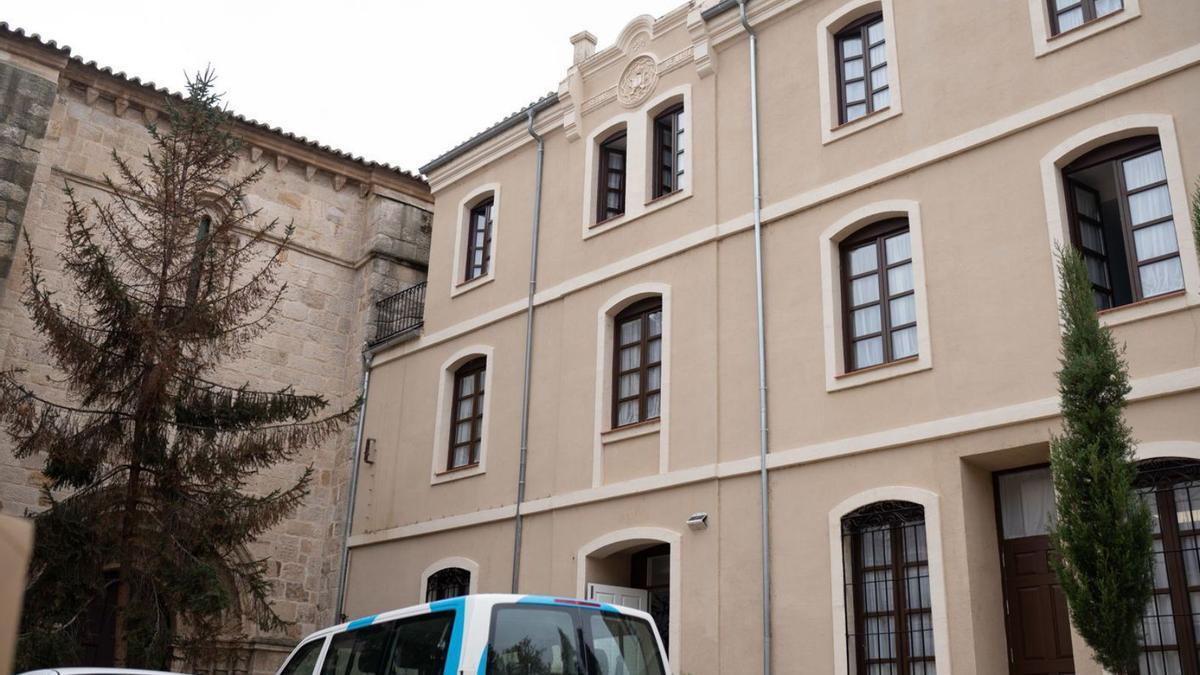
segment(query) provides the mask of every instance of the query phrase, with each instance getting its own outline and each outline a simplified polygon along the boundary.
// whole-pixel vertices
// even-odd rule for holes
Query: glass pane
[[[891,333],[892,347],[892,358],[897,359],[909,357],[917,354],[917,332],[915,326]]]
[[[1166,180],[1165,169],[1161,150],[1157,150],[1151,153],[1123,161],[1122,166],[1127,190],[1134,190],[1143,186]]]
[[[457,415],[457,419],[461,420],[471,418],[474,413],[474,398],[460,401],[458,405]]]
[[[1122,0],[1096,0],[1095,5],[1096,13],[1098,17],[1114,12],[1122,8]]]
[[[463,396],[468,396],[474,393],[475,381],[474,374],[463,376],[460,380],[460,394]]]
[[[852,80],[862,78],[864,74],[863,61],[861,57],[850,59],[844,62],[844,80]]]
[[[658,652],[658,646],[647,622],[634,618],[610,613],[588,612],[587,619],[591,627],[591,652],[595,659],[595,675],[663,675],[662,660]]]
[[[889,238],[885,242],[887,262],[891,264],[897,263],[911,258],[911,244],[910,235],[907,231],[903,233]]]
[[[881,337],[875,337],[864,340],[861,340],[854,343],[854,368],[864,368],[882,363],[883,359],[882,341]]]
[[[908,263],[888,270],[888,286],[889,294],[894,295],[899,293],[906,292],[913,289],[912,270],[912,264]]]
[[[564,609],[541,607],[500,607],[495,612],[487,653],[487,675],[525,675],[529,673],[542,673],[560,675],[579,675],[583,672],[575,623],[570,612]]]
[[[1163,543],[1162,539],[1155,539],[1152,546],[1153,552],[1153,584],[1154,588],[1163,589],[1168,588],[1169,582]]]
[[[621,376],[619,380],[619,398],[623,398],[636,395],[639,391],[640,383],[640,373],[634,373]]]
[[[648,395],[646,399],[647,403],[647,419],[652,419],[660,416],[660,394],[656,393]]]
[[[862,42],[860,37],[852,37],[843,40],[842,43],[843,57],[849,58],[850,57],[860,56],[862,53]]]
[[[1079,213],[1095,220],[1100,220],[1100,214],[1096,195],[1090,191],[1075,187],[1074,192],[1074,196],[1076,208]]]
[[[872,67],[878,66],[886,63],[887,61],[886,44],[881,44],[870,49],[869,57],[870,63]]]
[[[864,100],[865,96],[865,83],[861,81],[847,83],[845,86],[845,98],[847,102],[856,102]]]
[[[1080,233],[1083,245],[1087,248],[1098,253],[1104,254],[1106,251],[1104,244],[1103,232],[1101,228],[1086,222],[1080,222]]]
[[[868,43],[874,45],[884,40],[884,25],[882,20],[871,24],[868,28]]]
[[[1088,269],[1089,278],[1092,283],[1110,289],[1107,265],[1102,259],[1092,255],[1084,255],[1085,263]]]
[[[621,324],[620,333],[621,331],[621,345],[630,344],[639,340],[641,333],[641,320],[639,318]]]
[[[617,190],[621,187],[622,177],[619,173],[610,173],[608,175],[607,183],[608,189]]]
[[[606,207],[611,211],[620,211],[621,207],[621,197],[620,193],[616,193],[608,192],[606,199]]]
[[[1152,189],[1130,195],[1128,199],[1132,224],[1136,225],[1172,215],[1169,194],[1166,184]]]
[[[852,306],[859,306],[868,303],[878,301],[879,297],[879,286],[877,274],[872,274],[852,281],[850,291]]]
[[[869,618],[864,622],[866,634],[866,651],[868,659],[890,659],[895,657],[895,628],[893,615],[884,617]],[[893,669],[881,672],[894,672]]]
[[[872,529],[864,529],[860,534],[860,540],[862,564],[865,568],[891,564],[891,533],[889,529],[883,528],[874,528]]]
[[[1058,17],[1059,32],[1069,30],[1082,24],[1084,19],[1083,10],[1080,6],[1078,8],[1059,14]]]
[[[639,421],[639,409],[637,401],[631,401],[620,404],[618,412],[618,425],[625,425],[635,423]]]
[[[473,264],[477,267],[482,265],[483,261],[483,252],[481,248],[476,248],[473,255]]]
[[[872,70],[871,75],[871,85],[873,90],[878,90],[888,86],[888,77],[887,66],[883,66]]]
[[[1065,9],[1080,4],[1080,0],[1055,0],[1055,8],[1058,12]]]
[[[465,443],[471,440],[472,426],[472,422],[468,420],[468,421],[456,423],[455,443]]]
[[[1142,228],[1134,231],[1135,244],[1138,261],[1145,260],[1176,252],[1178,249],[1173,221],[1165,221],[1158,224]]]
[[[622,154],[614,153],[609,155],[610,161],[609,163],[611,168],[615,170],[620,171],[624,169],[625,161],[625,156]]]
[[[853,333],[853,338],[880,332],[881,328],[881,313],[879,305],[874,305],[863,309],[855,310],[852,315]]]
[[[1169,593],[1160,593],[1152,596],[1148,602],[1146,612],[1142,622],[1142,645],[1147,646],[1176,645],[1176,640],[1171,599]]]
[[[376,675],[384,672],[385,658],[393,627],[390,623],[381,623],[334,635],[329,645],[322,669],[323,675]]]
[[[1178,653],[1174,651],[1155,651],[1142,653],[1139,657],[1139,675],[1181,675],[1182,672]]]
[[[621,351],[619,369],[621,371],[627,371],[636,368],[640,366],[640,361],[641,351],[638,346],[623,348]]]
[[[864,611],[869,613],[882,612],[889,612],[893,610],[893,602],[894,592],[892,584],[891,570],[883,570],[879,571],[866,571],[862,573]]]
[[[877,265],[877,247],[873,242],[872,244],[854,249],[849,253],[850,275],[855,276],[876,269]]]
[[[455,614],[451,612],[439,612],[398,622],[392,656],[391,669],[383,672],[393,675],[413,675],[425,673],[439,673],[444,671]],[[453,592],[457,595],[465,594],[467,588],[461,585],[458,590],[447,588],[447,594]],[[469,585],[469,572],[466,580]]]
[[[915,310],[915,296],[912,294],[891,300],[889,309],[891,325],[902,325],[916,321]]]
[[[1150,297],[1183,289],[1183,278],[1181,265],[1178,256],[1163,261],[1139,267],[1139,274],[1142,286],[1143,297]]]
[[[890,89],[885,89],[875,93],[872,98],[873,110],[879,110],[888,107],[890,104]]]
[[[866,114],[866,107],[865,103],[852,105],[847,107],[846,116],[846,121],[848,122],[860,118]]]
[[[647,345],[648,357],[648,363],[652,363],[661,362],[662,358],[662,342],[660,337],[649,341]]]
[[[661,366],[652,366],[647,371],[647,390],[656,390],[661,388]]]
[[[1051,475],[1048,467],[1019,472],[1002,474],[998,479],[998,486],[1003,536],[1006,540],[1047,534],[1055,513],[1054,491]]]
[[[662,329],[662,312],[661,310],[648,313],[649,335],[654,336],[661,335]]]
[[[925,530],[925,526],[923,522],[910,524],[905,526],[903,530],[905,553],[905,562],[912,562],[927,560],[927,552]]]
[[[929,572],[927,566],[923,565],[906,569],[905,585],[906,603],[907,609],[914,610],[931,608],[929,584]]]
[[[1181,537],[1181,554],[1183,558],[1186,577],[1189,586],[1193,586],[1200,585],[1200,551],[1198,551],[1198,538],[1194,536]]]
[[[912,658],[934,657],[933,644],[933,636],[931,614],[927,613],[909,614],[908,636],[909,654]]]
[[[1177,521],[1180,530],[1193,530],[1200,524],[1200,488],[1200,484],[1190,483],[1176,486],[1173,491],[1177,515]]]
[[[309,642],[300,648],[282,669],[279,675],[311,675],[319,658],[325,638],[319,638]]]

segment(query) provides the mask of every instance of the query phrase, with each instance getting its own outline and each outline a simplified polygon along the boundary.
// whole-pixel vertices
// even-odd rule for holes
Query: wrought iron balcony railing
[[[423,317],[426,286],[426,282],[421,282],[376,302],[374,335],[370,342],[372,346],[405,334],[415,335],[423,325]]]

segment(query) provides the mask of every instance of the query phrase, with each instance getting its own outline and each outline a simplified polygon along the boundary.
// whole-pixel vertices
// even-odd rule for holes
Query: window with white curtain
[[[843,288],[843,301],[846,371],[852,371],[915,357],[918,353],[918,341],[911,239],[907,218],[894,218],[865,227],[844,240],[840,245]]]
[[[1076,28],[1094,20],[1123,9],[1123,0],[1048,0],[1052,27],[1054,35]]]
[[[1162,150],[1157,136],[1141,136],[1110,144],[1088,153],[1064,168],[1063,173],[1070,219],[1072,243],[1083,256],[1088,269],[1097,308],[1102,310],[1184,290],[1183,272]]]

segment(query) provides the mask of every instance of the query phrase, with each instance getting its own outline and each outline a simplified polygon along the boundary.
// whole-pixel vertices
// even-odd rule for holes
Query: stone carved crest
[[[658,80],[657,64],[652,56],[642,55],[631,61],[622,74],[617,89],[617,98],[619,103],[627,107],[634,107],[646,100],[653,92]]]

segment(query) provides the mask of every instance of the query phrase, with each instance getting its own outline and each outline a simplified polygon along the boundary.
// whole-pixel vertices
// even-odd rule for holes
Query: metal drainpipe
[[[535,111],[532,107],[528,110],[528,133],[537,142],[534,197],[530,254],[530,272],[526,318],[526,332],[519,457],[519,472],[515,516],[511,592],[518,593],[523,532],[523,520],[521,508],[525,496],[531,384],[531,370],[533,346],[534,302],[536,290],[544,150],[544,138],[534,131]]]
[[[769,533],[770,504],[767,461],[768,443],[766,360],[765,341],[764,292],[761,213],[762,199],[759,142],[757,73],[757,35],[750,25],[747,16],[747,0],[738,0],[741,22],[749,37],[750,63],[750,86],[753,200],[754,241],[755,259],[760,430],[759,437],[762,564],[762,631],[763,675],[770,675],[772,650],[771,611],[771,551]]]
[[[370,367],[373,354],[369,351],[363,350],[363,371],[362,393],[352,453],[352,465],[346,516],[342,538],[342,547],[340,559],[338,588],[335,612],[335,623],[344,622],[344,606],[348,569],[349,550],[348,541],[353,519],[359,473],[361,448],[366,406],[370,380]]]

